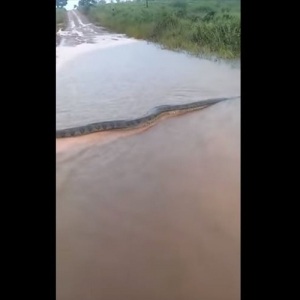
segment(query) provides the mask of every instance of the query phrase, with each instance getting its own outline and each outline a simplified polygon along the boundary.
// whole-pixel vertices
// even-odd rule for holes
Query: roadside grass
[[[149,7],[147,8],[144,1],[115,3],[109,4],[99,4],[88,9],[82,10],[88,17],[93,22],[97,25],[103,26],[114,31],[139,39],[143,39],[157,43],[168,49],[179,51],[186,51],[193,54],[200,55],[215,55],[219,57],[231,59],[240,57],[240,0],[175,0],[149,1]]]
[[[60,29],[65,29],[67,25],[67,13],[65,9],[61,8],[56,8],[56,32]]]

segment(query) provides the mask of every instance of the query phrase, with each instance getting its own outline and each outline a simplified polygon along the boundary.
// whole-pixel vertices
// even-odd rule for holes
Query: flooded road
[[[200,300],[240,300],[240,99],[220,103],[203,110],[164,120],[149,129],[139,131],[96,134],[80,138],[57,140],[57,300],[136,300]],[[240,69],[224,63],[215,63],[160,49],[153,45],[109,33],[88,23],[78,12],[69,12],[69,29],[61,34],[57,54],[57,129],[99,121],[141,116],[156,105],[184,103],[211,98],[240,95]]]

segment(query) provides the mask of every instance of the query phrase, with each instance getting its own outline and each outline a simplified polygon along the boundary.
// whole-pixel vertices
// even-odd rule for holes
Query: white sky
[[[68,10],[70,10],[74,8],[74,5],[78,5],[79,0],[68,0],[68,3],[66,7],[64,7]],[[105,1],[108,3],[110,3],[110,0],[106,1],[108,0]],[[121,2],[124,1],[126,0],[121,0]]]
[[[66,7],[64,7],[68,10],[70,10],[74,8],[74,5],[78,5],[79,0],[68,0],[68,3]]]

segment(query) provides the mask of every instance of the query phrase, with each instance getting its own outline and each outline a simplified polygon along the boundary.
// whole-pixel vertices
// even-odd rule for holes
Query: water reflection
[[[90,52],[64,64],[57,74],[57,104],[56,108],[58,129],[107,120],[139,117],[157,105],[187,103],[209,98],[228,97],[240,95],[240,70],[224,63],[216,63],[160,49],[145,42],[137,42],[131,44]]]
[[[89,136],[84,142],[68,146],[57,155],[57,300],[103,299],[114,300],[196,299],[231,300],[239,299],[240,261],[240,109],[240,100],[234,100],[215,105],[204,110],[165,120],[148,130],[131,135],[114,133],[104,136],[99,135]]]

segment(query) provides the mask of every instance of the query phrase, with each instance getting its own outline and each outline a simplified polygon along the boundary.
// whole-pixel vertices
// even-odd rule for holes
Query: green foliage
[[[57,8],[56,11],[56,31],[58,31],[60,29],[64,29],[66,27],[67,23],[67,14],[65,9],[63,8]]]
[[[226,0],[221,1],[211,0],[179,0],[149,1],[149,7],[145,7],[145,0],[141,2],[125,2],[95,6],[90,8],[86,13],[90,20],[99,25],[107,27],[115,31],[124,33],[135,38],[151,40],[160,44],[170,49],[179,50],[183,50],[197,54],[201,53],[217,55],[226,58],[235,58],[240,56],[240,4],[239,0]]]
[[[91,7],[95,6],[97,3],[97,1],[95,0],[80,0],[78,3],[79,9],[84,13],[88,13]]]
[[[68,2],[67,0],[56,0],[56,7],[58,8],[62,8],[66,6]]]

